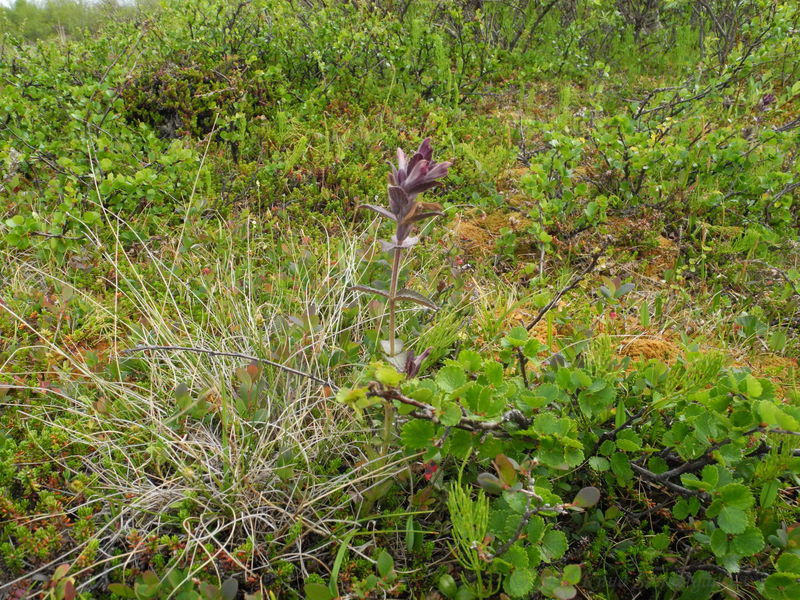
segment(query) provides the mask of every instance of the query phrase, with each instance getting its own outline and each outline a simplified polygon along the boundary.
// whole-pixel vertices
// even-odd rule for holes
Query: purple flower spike
[[[384,242],[385,249],[389,251],[396,247],[407,248],[416,243],[409,236],[414,223],[424,219],[442,215],[440,204],[421,202],[416,201],[417,196],[439,184],[439,180],[447,175],[451,162],[438,163],[432,160],[433,151],[430,138],[426,138],[420,145],[416,152],[409,159],[402,149],[397,149],[397,165],[392,165],[389,177],[389,208],[369,204],[361,205],[397,222],[396,234],[390,242]]]
[[[401,188],[412,201],[421,193],[436,186],[438,181],[446,175],[451,164],[450,162],[437,163],[432,160],[432,148],[430,138],[426,138],[421,144],[415,154],[408,161],[402,149],[397,150],[398,163],[396,167],[392,166],[392,172],[389,177],[390,185]]]

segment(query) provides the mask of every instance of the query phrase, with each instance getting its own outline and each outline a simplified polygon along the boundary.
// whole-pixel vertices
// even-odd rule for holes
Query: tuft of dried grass
[[[501,236],[504,229],[509,229],[515,233],[520,233],[530,226],[531,220],[517,212],[506,213],[496,212],[467,218],[458,218],[451,228],[456,238],[456,245],[466,254],[481,258],[495,254],[495,241]]]
[[[663,338],[649,337],[638,337],[623,345],[619,351],[621,355],[633,358],[656,359],[669,363],[675,360],[679,353],[678,347],[670,341]]]

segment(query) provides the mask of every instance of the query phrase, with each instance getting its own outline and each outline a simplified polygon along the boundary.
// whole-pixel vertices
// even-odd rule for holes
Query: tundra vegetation
[[[18,0],[0,14],[0,597],[53,599],[454,599],[489,598],[624,599],[800,598],[800,4],[773,0],[174,0],[134,3]]]

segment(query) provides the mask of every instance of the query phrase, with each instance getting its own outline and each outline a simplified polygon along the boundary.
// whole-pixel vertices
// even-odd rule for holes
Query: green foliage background
[[[800,576],[797,518],[800,322],[800,11],[795,3],[764,0],[375,1],[201,0],[127,3],[18,2],[0,12],[0,384],[0,590],[55,598],[82,597],[355,597],[486,597],[711,598],[725,591],[738,597],[795,598]],[[408,347],[432,350],[419,378],[407,381],[380,361],[382,307],[352,291],[358,283],[385,290],[389,266],[375,247],[376,231],[358,204],[384,202],[387,164],[398,146],[410,150],[430,135],[439,160],[454,160],[449,177],[431,196],[444,206],[445,219],[429,228],[401,275],[442,307],[433,315],[407,309],[401,319]],[[138,345],[198,348],[240,356],[123,352]],[[250,355],[312,374],[311,380],[247,362]],[[530,332],[524,326],[565,288],[568,292]],[[598,505],[579,506],[589,488],[602,491]]]

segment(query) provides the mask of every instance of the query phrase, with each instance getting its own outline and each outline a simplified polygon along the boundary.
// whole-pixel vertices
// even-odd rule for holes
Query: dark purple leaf
[[[404,371],[409,378],[414,378],[418,374],[422,364],[426,358],[430,355],[432,348],[429,347],[418,356],[415,356],[413,352],[408,353],[407,359]]]
[[[352,286],[352,287],[349,289],[379,295],[386,298],[389,298],[389,294],[388,291],[378,289],[367,286],[361,285]]]
[[[412,290],[406,289],[405,288],[397,292],[396,299],[410,301],[423,306],[432,310],[438,310],[438,306],[428,298],[421,294]]]
[[[390,210],[395,216],[395,220],[401,220],[408,212],[411,207],[412,202],[402,187],[394,186],[389,186],[389,194]]]
[[[416,213],[404,220],[408,223],[412,223],[429,218],[437,217],[445,214],[439,211],[432,211],[428,212]]]
[[[397,219],[394,214],[385,208],[370,204],[362,204],[357,208],[365,208],[373,211],[383,216],[396,221]]]

